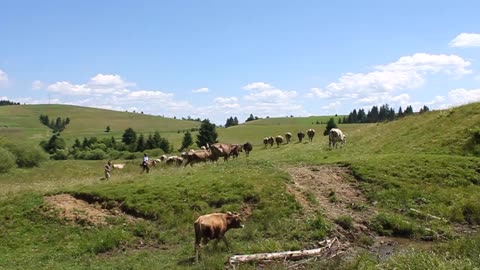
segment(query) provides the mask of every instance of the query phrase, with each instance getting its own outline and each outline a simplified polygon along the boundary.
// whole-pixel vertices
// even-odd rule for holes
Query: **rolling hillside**
[[[347,135],[347,144],[342,148],[328,149],[328,137],[322,135],[325,125],[315,125],[317,118],[292,118],[262,119],[226,129],[217,129],[220,141],[232,143],[250,141],[255,145],[249,158],[242,153],[238,159],[225,162],[196,164],[185,168],[158,166],[148,175],[139,173],[138,160],[114,162],[126,163],[125,169],[114,171],[110,181],[100,181],[104,161],[83,161],[79,160],[49,161],[36,168],[14,170],[0,176],[0,228],[0,268],[27,268],[152,269],[222,269],[229,255],[313,248],[320,240],[335,236],[364,253],[348,249],[346,253],[351,262],[330,265],[314,262],[306,269],[425,269],[426,265],[438,269],[468,269],[480,267],[480,235],[477,231],[480,223],[480,159],[478,155],[478,132],[480,125],[480,102],[446,110],[429,112],[386,123],[370,124],[345,124],[339,126]],[[244,214],[246,229],[227,232],[232,249],[227,251],[220,242],[217,248],[210,244],[204,250],[203,260],[199,264],[192,263],[193,245],[192,223],[199,215],[220,211],[236,211]],[[92,120],[81,113],[76,116],[84,120],[76,126],[73,115],[71,130],[99,135],[109,121],[125,124],[136,123],[135,129],[149,131],[156,121],[172,121],[170,128],[158,129],[162,134],[182,129],[178,124],[197,124],[191,122],[137,115],[137,121],[130,122],[129,114],[115,112],[123,121],[101,118],[110,111],[92,109],[98,125],[89,131]],[[84,204],[123,212],[121,216],[110,216],[104,224],[96,224],[84,219],[66,221],[47,201],[66,197],[79,200]],[[384,243],[384,236],[402,237],[409,247],[423,246],[428,239],[430,248],[394,255],[380,260],[374,248]],[[312,128],[318,130],[313,142],[298,143],[295,134],[293,143],[270,147],[263,147],[262,138]],[[40,124],[23,113],[23,117],[0,115],[1,123],[19,123],[16,128],[27,138],[32,138]],[[256,265],[245,264],[241,269],[255,269]],[[284,265],[274,265],[270,269],[285,269]]]
[[[39,118],[40,114],[48,115],[50,119],[54,119],[58,117],[64,118],[69,117],[71,121],[67,128],[62,132],[62,136],[69,142],[78,137],[102,136],[114,136],[118,139],[129,126],[139,133],[152,133],[158,130],[162,136],[179,144],[182,136],[177,134],[177,130],[185,130],[199,127],[201,123],[194,121],[179,120],[137,113],[124,112],[67,105],[17,105],[15,106],[0,106],[0,136],[22,139],[27,139],[33,141],[47,140],[52,134],[49,128],[40,123]],[[112,129],[109,133],[104,132],[108,125]]]

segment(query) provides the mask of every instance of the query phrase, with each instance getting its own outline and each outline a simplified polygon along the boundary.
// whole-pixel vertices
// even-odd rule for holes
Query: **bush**
[[[373,220],[372,224],[375,230],[382,235],[390,235],[404,237],[410,237],[414,235],[414,226],[410,222],[403,220],[400,216],[396,215],[392,215],[383,213],[379,213]]]
[[[47,154],[43,152],[40,148],[30,145],[18,144],[8,143],[3,146],[12,153],[15,157],[15,161],[18,167],[22,167],[29,168],[39,166],[41,162],[46,161],[48,158]]]
[[[344,215],[339,217],[335,220],[335,224],[336,223],[344,229],[348,230],[353,228],[353,221],[352,217],[347,215]]]
[[[479,201],[468,201],[463,204],[462,208],[463,212],[464,220],[470,224],[474,225],[476,224],[480,224],[480,206],[478,202]]]
[[[52,158],[50,159],[59,160],[66,160],[68,159],[68,155],[67,151],[63,150],[57,150],[55,153],[50,156]]]
[[[86,160],[99,160],[106,159],[107,157],[106,153],[103,150],[99,149],[95,149],[90,151],[89,151],[85,153],[84,158]]]
[[[0,148],[0,173],[5,173],[9,171],[11,169],[15,167],[15,156],[9,151],[3,148]]]

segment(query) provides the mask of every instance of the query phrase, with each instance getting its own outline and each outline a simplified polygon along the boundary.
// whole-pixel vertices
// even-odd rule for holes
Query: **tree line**
[[[0,106],[13,105],[20,105],[20,103],[18,102],[14,102],[7,100],[0,100]]]
[[[59,133],[63,131],[70,122],[70,118],[68,117],[67,117],[64,119],[60,117],[57,117],[55,120],[51,119],[51,121],[49,117],[50,116],[41,114],[39,117],[40,122],[46,126],[53,130],[54,133]]]
[[[377,106],[372,106],[372,108],[366,112],[364,109],[354,109],[348,116],[344,116],[340,122],[345,124],[350,123],[373,123],[387,121],[392,121],[409,115],[413,115],[414,113],[412,106],[407,106],[404,111],[401,106],[396,113],[393,107],[390,107],[387,103],[379,107]],[[430,109],[425,105],[419,110],[419,114],[420,113],[428,112]]]

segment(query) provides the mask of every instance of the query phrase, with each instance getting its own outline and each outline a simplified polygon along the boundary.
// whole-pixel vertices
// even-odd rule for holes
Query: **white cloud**
[[[192,93],[208,93],[209,91],[209,89],[205,87],[201,88],[192,90]]]
[[[45,86],[43,82],[39,80],[36,80],[32,82],[32,90],[40,90],[44,89]]]
[[[330,91],[318,88],[311,88],[310,92],[307,95],[307,97],[312,97],[325,98],[329,98],[335,95]]]
[[[8,81],[9,81],[7,73],[3,72],[5,71],[0,70],[0,86],[7,85]]]
[[[91,78],[88,83],[84,84],[73,84],[69,82],[65,81],[57,82],[49,85],[47,88],[48,91],[55,92],[65,95],[102,95],[104,94],[121,95],[125,94],[131,91],[127,88],[134,87],[136,84],[125,81],[118,75],[110,75],[98,74]]]
[[[480,88],[478,89],[473,89],[469,90],[462,88],[458,88],[460,89],[456,89],[449,91],[448,95],[449,99],[453,105],[458,105],[465,104],[473,102],[477,102],[480,101]]]
[[[480,47],[480,34],[470,33],[461,33],[448,44],[452,47]]]
[[[273,88],[272,86],[266,83],[262,82],[256,82],[248,84],[247,85],[243,87],[243,89],[248,90],[256,90],[269,89]]]
[[[220,104],[229,103],[235,103],[239,100],[238,99],[237,97],[216,97],[214,100],[215,103],[222,103]]]
[[[419,53],[408,56],[400,57],[397,61],[383,65],[375,66],[373,71],[364,73],[347,73],[343,75],[336,81],[329,84],[324,88],[312,88],[306,97],[316,97],[326,99],[345,100],[351,100],[357,104],[362,104],[366,106],[377,105],[386,103],[403,105],[407,102],[411,102],[410,97],[408,93],[397,93],[400,91],[411,90],[419,88],[423,86],[429,75],[442,73],[454,78],[458,78],[466,74],[473,73],[470,69],[471,63],[456,55],[448,55],[440,54],[436,55],[424,53]]]
[[[334,101],[336,102],[332,102],[327,105],[321,107],[321,108],[326,110],[330,112],[331,111],[336,111],[336,110],[341,103],[338,101]]]

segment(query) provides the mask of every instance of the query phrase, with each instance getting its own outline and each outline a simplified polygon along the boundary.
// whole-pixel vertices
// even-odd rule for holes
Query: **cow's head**
[[[235,212],[235,213],[228,212],[226,213],[227,223],[229,228],[244,228],[244,226],[242,223],[241,225],[242,221],[239,214]]]

